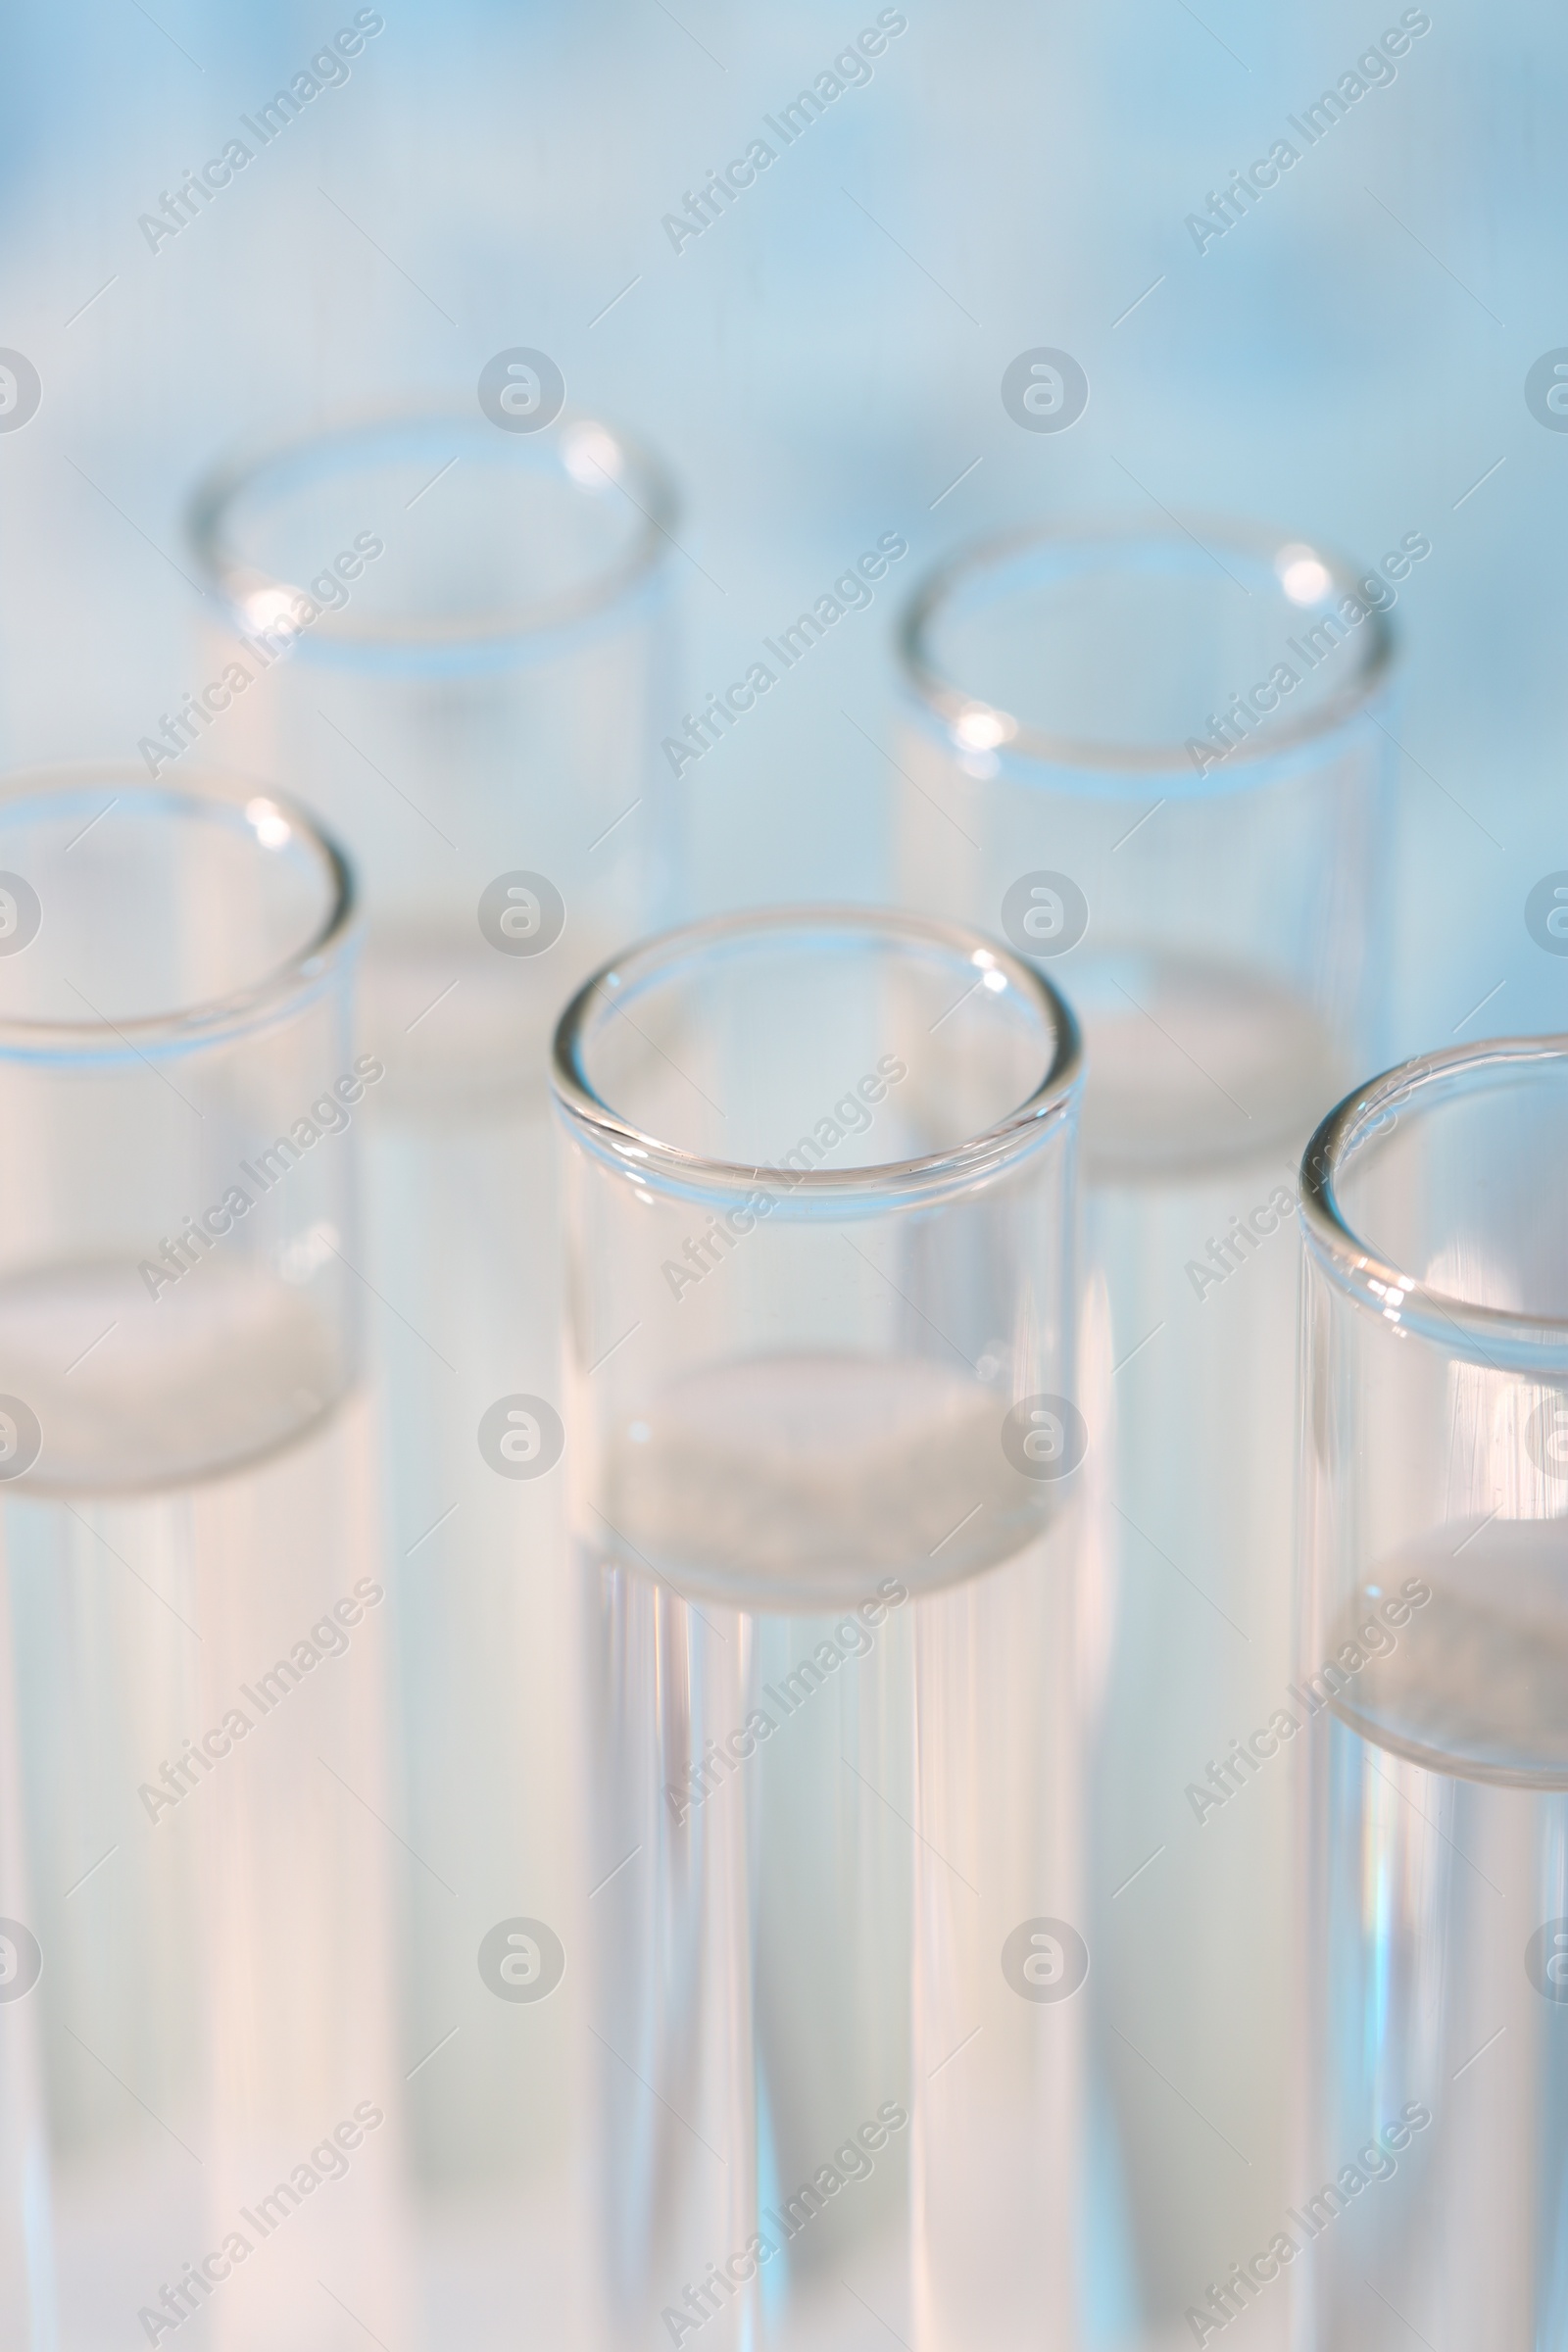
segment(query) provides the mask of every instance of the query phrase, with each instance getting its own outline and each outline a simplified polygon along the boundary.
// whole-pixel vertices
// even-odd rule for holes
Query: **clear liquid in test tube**
[[[5,1793],[5,1846],[23,1836],[38,1981],[4,2023],[32,2014],[42,2047],[63,2352],[192,2327],[215,2352],[261,2352],[282,2340],[325,2352],[405,2319],[402,2101],[392,2000],[384,1642],[373,1425],[361,1381],[353,1125],[378,1065],[355,1054],[352,887],[340,857],[294,808],[261,788],[197,777],[173,788],[90,769],[9,778],[0,797],[5,892],[24,916],[0,964],[0,1186],[6,1241],[0,1267],[0,1526],[15,1691],[0,1738],[20,1768]],[[29,2153],[29,2228],[47,2209],[35,2151]]]
[[[872,2314],[923,2350],[957,2342],[980,2307],[993,2342],[1066,2341],[1073,2297],[1083,1936],[1075,1670],[1077,1488],[1088,1437],[1075,1400],[1071,1134],[1077,1060],[1070,1016],[1013,956],[973,936],[903,917],[803,909],[696,927],[624,956],[569,1008],[558,1040],[570,1297],[567,1453],[583,1594],[585,1713],[598,1886],[588,1906],[598,2141],[594,2201],[601,2327],[612,2341],[858,2343]]]
[[[519,1454],[510,1413],[559,1415],[561,1295],[547,1050],[559,1008],[604,957],[662,918],[674,865],[667,770],[654,777],[654,696],[673,696],[667,565],[676,501],[663,469],[613,427],[552,405],[536,368],[472,407],[366,416],[224,468],[200,489],[192,517],[196,556],[224,619],[203,636],[214,673],[232,661],[252,673],[227,724],[345,840],[362,878],[367,927],[362,1040],[386,1064],[366,1134],[367,1307],[386,1435],[386,1574],[399,1631],[400,2008],[422,2253],[433,2302],[458,2313],[472,2344],[509,2343],[517,2325],[563,2332],[576,2231],[575,1971],[531,1997],[497,1970],[519,1918],[570,1948],[588,1892],[578,1781],[561,1766],[576,1744],[563,1481],[547,1451]]]
[[[1308,1254],[1302,1404],[1304,1620],[1297,1690],[1309,1721],[1301,1794],[1305,1864],[1299,1888],[1305,2023],[1295,2195],[1279,2255],[1301,2344],[1375,2352],[1410,2333],[1520,2352],[1557,2339],[1568,2320],[1562,2249],[1568,2176],[1568,1258],[1553,1194],[1568,1125],[1568,1057],[1558,1041],[1506,1040],[1434,1054],[1363,1087],[1322,1124],[1302,1164],[1303,1219]]]
[[[1152,2345],[1183,2329],[1192,2284],[1277,2212],[1285,2180],[1290,2013],[1290,1794],[1285,1772],[1261,1778],[1236,1805],[1203,1804],[1209,1767],[1277,1707],[1290,1672],[1297,1302],[1296,1167],[1310,1128],[1359,1065],[1379,994],[1373,889],[1383,858],[1389,738],[1381,722],[1393,649],[1391,581],[1261,528],[1202,521],[1038,527],[962,551],[916,591],[900,635],[906,701],[896,872],[907,903],[996,932],[1067,992],[1085,1028],[1082,1134],[1087,1290],[1102,1386],[1084,1398],[1101,1446],[1092,1542],[1102,1564],[1082,1687],[1092,1716],[1089,1860],[1093,2009],[1091,2305],[1100,2337]]]

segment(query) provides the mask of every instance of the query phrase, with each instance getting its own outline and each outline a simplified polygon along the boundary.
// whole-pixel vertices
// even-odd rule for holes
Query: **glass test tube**
[[[0,1516],[18,1712],[0,1739],[19,1749],[37,1984],[14,2015],[36,2014],[46,2058],[65,2351],[168,2334],[193,2320],[212,2352],[334,2352],[406,2322],[399,2215],[401,2081],[393,2035],[381,1602],[371,1436],[360,1377],[353,1128],[381,1065],[356,1053],[351,1021],[352,888],[338,853],[275,794],[205,776],[155,787],[119,767],[17,775],[0,787]]]
[[[555,1079],[565,1140],[568,1278],[566,1461],[585,1630],[587,1772],[592,1784],[589,2030],[598,2118],[594,2272],[607,2342],[860,2344],[872,2312],[919,2350],[1072,2342],[1083,1887],[1078,1838],[1076,1494],[1084,1427],[1073,1398],[1075,1026],[1060,999],[1007,950],[947,925],[874,911],[783,909],[710,921],[629,952],[579,994],[558,1031]]]
[[[476,1954],[497,1923],[525,1914],[568,1934],[581,1849],[558,1765],[570,1735],[560,1484],[497,1453],[486,1417],[515,1395],[558,1396],[560,1287],[546,1065],[559,1007],[607,955],[659,919],[670,875],[668,796],[651,775],[653,693],[673,693],[665,569],[675,499],[660,467],[608,426],[570,414],[536,431],[537,406],[502,427],[480,412],[410,414],[353,423],[224,472],[196,501],[196,547],[241,632],[207,655],[255,672],[233,707],[258,761],[288,775],[347,843],[363,878],[368,937],[361,1027],[388,1069],[367,1156],[376,1364],[384,1386],[391,1496],[388,1568],[399,1601],[406,1749],[401,1823],[407,1837],[405,2040],[417,2169],[461,2233],[447,2244],[471,2327],[554,2328],[567,2138],[565,1997],[537,2010],[512,2005]],[[481,2256],[472,2228],[487,2211],[496,2223]]]
[[[22,1814],[16,1701],[4,1552],[0,1545],[0,2340],[22,2352],[58,2352],[57,2285],[38,2003],[32,1998],[42,1968],[42,1952],[36,1936]],[[16,901],[0,879],[0,925],[8,928],[16,919]],[[14,1446],[15,1420],[8,1414],[3,1438],[8,1449]]]
[[[1302,1431],[1303,1642],[1292,1703],[1309,1762],[1302,1964],[1309,2025],[1301,2076],[1305,2125],[1279,2242],[1236,2245],[1250,2292],[1291,2298],[1302,2346],[1372,2352],[1419,2340],[1529,2352],[1568,2336],[1568,1251],[1560,1183],[1568,1135],[1568,1043],[1526,1038],[1445,1051],[1392,1071],[1345,1101],[1314,1136],[1301,1172],[1306,1259]]]
[[[206,642],[216,711],[198,695],[181,713],[189,736],[225,728],[272,772],[285,772],[344,843],[361,880],[368,929],[361,1014],[388,1043],[390,1092],[416,1105],[493,1104],[498,1091],[541,1091],[551,1029],[564,998],[647,918],[653,874],[665,879],[667,799],[649,792],[650,687],[669,691],[664,569],[675,497],[660,466],[610,425],[568,414],[535,431],[501,429],[484,415],[432,409],[355,419],[220,470],[196,492],[190,530],[201,568],[229,623]]]
[[[1283,2158],[1288,1806],[1282,1778],[1223,1813],[1200,1802],[1210,1763],[1273,1706],[1290,1670],[1289,1582],[1297,1298],[1296,1167],[1309,1128],[1353,1073],[1375,986],[1372,890],[1382,862],[1389,741],[1380,723],[1396,589],[1305,544],[1200,522],[1036,529],[962,553],[917,591],[901,635],[906,703],[897,877],[905,901],[994,930],[1067,988],[1084,1026],[1087,1071],[1083,1121],[1088,1288],[1084,1407],[1104,1465],[1096,1534],[1104,1564],[1091,1870],[1096,2029],[1094,2305],[1097,2332],[1114,2341],[1180,2327],[1194,2273],[1218,2260],[1239,2220],[1276,2210]]]

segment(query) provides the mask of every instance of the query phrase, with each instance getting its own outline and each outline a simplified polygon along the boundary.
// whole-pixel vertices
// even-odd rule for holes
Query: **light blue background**
[[[1399,597],[1406,645],[1400,852],[1383,899],[1396,951],[1392,1051],[1565,1021],[1568,970],[1524,931],[1530,884],[1568,859],[1562,770],[1565,435],[1544,430],[1522,397],[1529,364],[1568,338],[1563,202],[1564,22],[1556,10],[1432,3],[1432,29],[1234,230],[1200,255],[1182,222],[1401,15],[1366,0],[1250,10],[1231,1],[1122,0],[1093,10],[908,4],[908,31],[712,227],[675,254],[660,220],[876,18],[875,7],[617,0],[577,10],[387,4],[384,32],[195,222],[152,254],[136,219],[303,65],[355,9],[104,2],[18,22],[0,79],[0,341],[30,356],[45,384],[39,416],[0,441],[0,759],[130,754],[155,714],[196,682],[178,510],[193,474],[224,447],[415,388],[468,401],[485,359],[516,343],[554,354],[575,404],[603,406],[661,444],[682,476],[686,668],[658,730],[731,677],[879,532],[904,531],[910,558],[690,774],[691,904],[884,892],[891,620],[928,563],[978,530],[1056,512],[1182,508],[1258,514],[1373,560],[1414,529],[1435,548]],[[1091,379],[1089,412],[1069,433],[1026,434],[1003,411],[999,380],[1017,351],[1044,343],[1074,352]]]

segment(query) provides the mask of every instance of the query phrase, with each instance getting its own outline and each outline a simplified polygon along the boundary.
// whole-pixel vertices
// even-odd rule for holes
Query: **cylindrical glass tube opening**
[[[912,791],[901,811],[901,890],[906,900],[992,927],[1070,987],[1090,1047],[1084,1148],[1091,1172],[1147,1174],[1298,1143],[1352,1070],[1367,951],[1358,916],[1379,844],[1386,739],[1375,718],[1392,665],[1394,583],[1379,570],[1359,571],[1323,549],[1255,527],[1195,519],[1193,524],[1047,527],[975,547],[930,577],[908,608],[900,636]]]
[[[916,590],[899,640],[905,715],[898,750],[898,890],[904,901],[996,932],[1064,989],[1084,1027],[1086,1066],[1082,1127],[1089,1310],[1085,1407],[1102,1435],[1105,1644],[1088,1685],[1097,1719],[1089,1785],[1097,2070],[1108,2122],[1092,2241],[1107,2253],[1099,2291],[1128,2335],[1182,2328],[1193,2288],[1280,2208],[1283,2179],[1289,1846],[1281,1782],[1200,1841],[1202,1867],[1141,1866],[1196,1831],[1194,1776],[1291,1669],[1292,1466],[1296,1441],[1297,1170],[1307,1134],[1376,1054],[1375,1020],[1392,741],[1385,728],[1397,597],[1431,545],[1419,534],[1365,570],[1299,535],[1244,522],[1160,515],[1047,524],[962,549]],[[1190,2163],[1189,2121],[1168,2083],[1226,2123],[1251,2161],[1230,2173]],[[1152,1942],[1171,1956],[1152,1977]]]
[[[1362,709],[1388,671],[1394,641],[1383,614],[1397,593],[1380,573],[1362,573],[1319,547],[1258,528],[1200,519],[1192,530],[1136,523],[1063,526],[1016,534],[971,549],[925,583],[906,614],[899,643],[907,680],[965,754],[998,751],[1082,771],[1084,789],[1098,773],[1111,791],[1130,774],[1159,775],[1171,790],[1201,791],[1208,770],[1224,764],[1228,786],[1253,761],[1306,742]],[[1229,744],[1211,733],[1213,711],[1228,713]]]
[[[523,1396],[497,1441],[523,1478],[564,1446],[583,1620],[592,1901],[586,1980],[595,2071],[596,2276],[606,2341],[645,2344],[720,2264],[714,2346],[820,2344],[840,2328],[845,2271],[905,2341],[1020,2346],[1075,2328],[1083,1945],[1078,1796],[1080,1626],[1074,1530],[1091,1434],[1077,1402],[1073,1156],[1080,1055],[1073,1015],[1026,961],[971,930],[877,910],[778,908],[698,925],[630,951],[584,987],[558,1027],[555,1067],[568,1230],[565,1429]],[[823,2182],[855,2184],[829,2211]]]
[[[1327,1114],[1303,1161],[1303,1221],[1317,1267],[1384,1319],[1454,1352],[1552,1372],[1568,1368],[1568,1228],[1560,1199],[1542,1176],[1568,1157],[1568,1045],[1549,1039],[1495,1040],[1420,1057],[1370,1082]]]
[[[946,926],[867,909],[780,909],[718,919],[668,935],[618,959],[585,986],[563,1015],[556,1046],[556,1098],[590,1147],[697,1190],[752,1190],[759,1175],[781,1166],[801,1206],[881,1195],[890,1202],[918,1200],[1029,1145],[1041,1122],[1059,1116],[1079,1076],[1080,1049],[1073,1015],[1047,982],[998,944]],[[840,1104],[843,1132],[817,1138],[814,1130],[840,1124],[820,1102],[823,1069],[876,1041],[909,1047],[915,1056],[907,1075]],[[721,1100],[706,1089],[692,1064],[720,1086]]]
[[[270,787],[203,775],[153,788],[118,766],[16,774],[0,783],[0,856],[13,877],[0,917],[0,1052],[50,1059],[179,1046],[275,1016],[321,982],[346,941],[353,911],[353,884],[337,849]]]
[[[1526,1038],[1442,1052],[1386,1074],[1344,1102],[1318,1130],[1303,1164],[1302,1220],[1310,1250],[1314,1374],[1308,1441],[1328,1518],[1317,1526],[1317,1637],[1332,1656],[1336,1622],[1375,1611],[1383,1592],[1411,1576],[1433,1594],[1398,1642],[1355,1673],[1337,1704],[1376,1738],[1423,1760],[1483,1778],[1568,1783],[1568,1232],[1554,1176],[1568,1150],[1568,1044]]]
[[[593,418],[566,417],[555,432],[500,432],[483,415],[428,409],[353,421],[225,466],[201,486],[192,505],[191,531],[205,572],[247,633],[280,628],[309,659],[452,673],[536,659],[550,637],[601,619],[653,581],[668,544],[677,503],[663,470],[620,432]]]
[[[101,2341],[127,2312],[190,2314],[169,2288],[207,2248],[222,2341],[249,2350],[288,2334],[336,2352],[348,2328],[388,2339],[404,2307],[398,2135],[404,2067],[394,2059],[382,1690],[386,1673],[372,1409],[360,1385],[356,1127],[385,1069],[353,1044],[354,906],[345,860],[303,813],[265,784],[194,773],[165,780],[115,765],[0,780],[0,1604],[9,1610],[17,1690],[0,1734],[11,1788],[0,1809],[8,1943],[42,1955],[34,2001],[46,2071],[63,2342]],[[246,2209],[320,2155],[323,2123],[357,2115],[372,2133],[322,2200],[255,2264],[241,2258],[271,2231]],[[323,2269],[340,2288],[343,2312],[317,2310]],[[22,1888],[10,1853],[20,1814],[28,1869]]]
[[[995,1277],[1007,1250],[1028,1250],[1009,1222],[1028,1196],[1028,1163],[1060,1136],[1075,1107],[1080,1052],[1073,1015],[1046,982],[1002,947],[949,926],[872,910],[777,910],[724,918],[664,937],[607,967],[568,1005],[557,1033],[555,1094],[570,1134],[596,1163],[613,1240],[578,1299],[592,1361],[603,1315],[644,1332],[591,1386],[588,1436],[605,1511],[629,1513],[640,1545],[680,1590],[710,1589],[749,1606],[825,1604],[860,1589],[872,1508],[883,1514],[874,1542],[945,1580],[1013,1548],[1042,1514],[1050,1488],[1014,1468],[997,1436],[1004,1415],[1031,1390],[1022,1368],[1046,1352],[1071,1354],[1061,1297],[1010,1296]],[[921,1236],[920,1217],[972,1195],[975,1261],[965,1284],[956,1257],[945,1271],[940,1315],[924,1319],[857,1246],[857,1224],[880,1224],[895,1254],[957,1247]],[[877,1436],[914,1462],[924,1431],[921,1471],[894,1494],[880,1479],[862,1481],[852,1523],[843,1479],[848,1453]],[[937,1559],[955,1481],[980,1511]],[[790,1492],[787,1528],[752,1506],[768,1483]],[[988,1252],[980,1227],[991,1209],[998,1218]]]
[[[1302,1419],[1303,1645],[1277,1728],[1306,1752],[1301,1983],[1310,1988],[1301,2078],[1307,2191],[1286,2226],[1298,2250],[1319,2235],[1298,2305],[1303,2344],[1381,2344],[1396,2313],[1400,2332],[1522,2351],[1562,2339],[1568,2319],[1561,2237],[1568,2193],[1568,1238],[1560,1199],[1568,1137],[1568,1040],[1525,1037],[1444,1051],[1385,1073],[1341,1103],[1313,1137],[1300,1175],[1306,1257]]]
[[[8,1474],[38,1486],[143,1487],[210,1472],[290,1437],[335,1402],[352,1374],[356,1316],[343,1252],[353,1250],[350,1161],[334,1145],[367,1088],[347,1031],[354,896],[343,858],[303,814],[267,787],[202,775],[164,786],[110,766],[15,775],[0,790],[0,1378],[16,1437]]]
[[[548,1050],[561,1005],[612,952],[671,915],[676,806],[659,737],[679,721],[672,571],[681,531],[666,471],[612,424],[561,409],[541,368],[512,352],[466,403],[353,415],[223,466],[199,489],[191,517],[195,575],[206,584],[199,676],[207,681],[142,749],[167,779],[198,739],[281,777],[346,846],[363,897],[368,941],[357,999],[360,1047],[386,1068],[367,1120],[365,1293],[385,1446],[401,1682],[400,1829],[414,1852],[446,1852],[448,1878],[532,1887],[548,1917],[564,1916],[581,1843],[570,1808],[540,1803],[569,1734],[560,1658],[569,1640],[561,1479],[514,1479],[509,1458],[474,1444],[482,1416],[516,1393],[559,1395],[560,1286]],[[425,2186],[525,2180],[521,2206],[489,2206],[512,2259],[514,2219],[552,2243],[563,2230],[570,2114],[563,2003],[535,2011],[529,2034],[481,1987],[453,2043],[447,1886],[422,1872],[410,1886],[402,1941],[405,2055],[417,2174]]]
[[[525,431],[475,409],[372,414],[220,468],[197,492],[189,520],[195,556],[223,625],[208,629],[203,655],[211,684],[176,712],[149,755],[157,769],[210,730],[228,735],[258,769],[284,774],[346,845],[362,884],[369,935],[363,1016],[368,1040],[389,1061],[391,1098],[448,1105],[531,1090],[542,1101],[549,1030],[563,1001],[610,952],[646,926],[667,879],[668,797],[654,790],[652,694],[672,688],[665,593],[677,501],[665,471],[613,426],[567,413]]]

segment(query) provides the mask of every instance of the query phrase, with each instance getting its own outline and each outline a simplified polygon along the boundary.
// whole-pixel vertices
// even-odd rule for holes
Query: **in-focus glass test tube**
[[[1302,1432],[1303,1622],[1295,1712],[1310,1720],[1302,1969],[1308,2023],[1301,2079],[1305,2125],[1274,2264],[1286,2270],[1303,2346],[1371,2352],[1419,2339],[1525,2352],[1568,2338],[1568,1231],[1561,1205],[1568,1142],[1568,1042],[1523,1038],[1444,1051],[1388,1073],[1343,1102],[1316,1134],[1301,1170],[1306,1260]]]
[[[1101,1629],[1091,1877],[1096,2026],[1094,2327],[1112,2342],[1181,2326],[1193,2281],[1278,2205],[1283,2150],[1288,1808],[1283,1773],[1229,1804],[1209,1772],[1276,1704],[1290,1670],[1289,1576],[1297,1302],[1296,1168],[1307,1132],[1355,1071],[1377,984],[1374,892],[1383,861],[1390,741],[1382,726],[1396,585],[1354,573],[1320,550],[1247,527],[1195,523],[1037,529],[963,552],[916,592],[901,636],[906,705],[896,875],[905,901],[996,931],[1066,988],[1084,1026],[1088,1317],[1084,1407],[1104,1466],[1100,1530],[1108,1603]]]
[[[559,1400],[559,1256],[546,1075],[550,1035],[563,1003],[607,955],[662,918],[671,878],[670,797],[648,767],[658,740],[651,698],[674,694],[666,572],[675,498],[661,468],[610,426],[568,414],[540,431],[503,429],[478,409],[366,419],[228,470],[199,494],[194,534],[207,572],[242,631],[206,655],[212,676],[230,659],[255,673],[218,724],[241,727],[256,761],[285,774],[345,839],[363,880],[368,937],[362,1031],[388,1068],[367,1155],[376,1363],[384,1386],[391,1493],[388,1567],[399,1597],[406,1755],[399,1828],[408,1839],[405,2042],[418,2173],[459,2228],[441,2293],[463,2294],[467,2326],[555,2329],[568,2123],[564,2069],[571,1992],[536,2009],[502,1998],[474,1955],[503,1919],[540,1916],[562,1936],[579,1899],[581,1844],[559,1765],[571,1740],[561,1482],[498,1452],[487,1419],[516,1396]]]
[[[353,896],[342,858],[293,807],[263,788],[197,775],[158,787],[119,767],[18,775],[0,787],[0,1516],[18,1712],[0,1737],[19,1751],[35,1987],[4,2019],[34,2013],[46,2058],[65,2352],[196,2324],[221,2352],[267,2352],[281,2340],[327,2352],[407,2322],[400,2213],[402,2072],[395,2053],[376,1471],[360,1367],[354,1157],[359,1107],[380,1072],[352,1037]]]
[[[584,1621],[586,1770],[592,1788],[587,2026],[597,2122],[593,2271],[606,2341],[862,2343],[873,2313],[917,2349],[1071,2341],[1082,2001],[1075,1524],[1084,1446],[1074,1394],[1073,1155],[1079,1051],[1071,1014],[1028,965],[980,936],[912,916],[787,908],[727,918],[667,935],[615,960],[567,1007],[556,1043],[568,1260],[566,1470]]]

